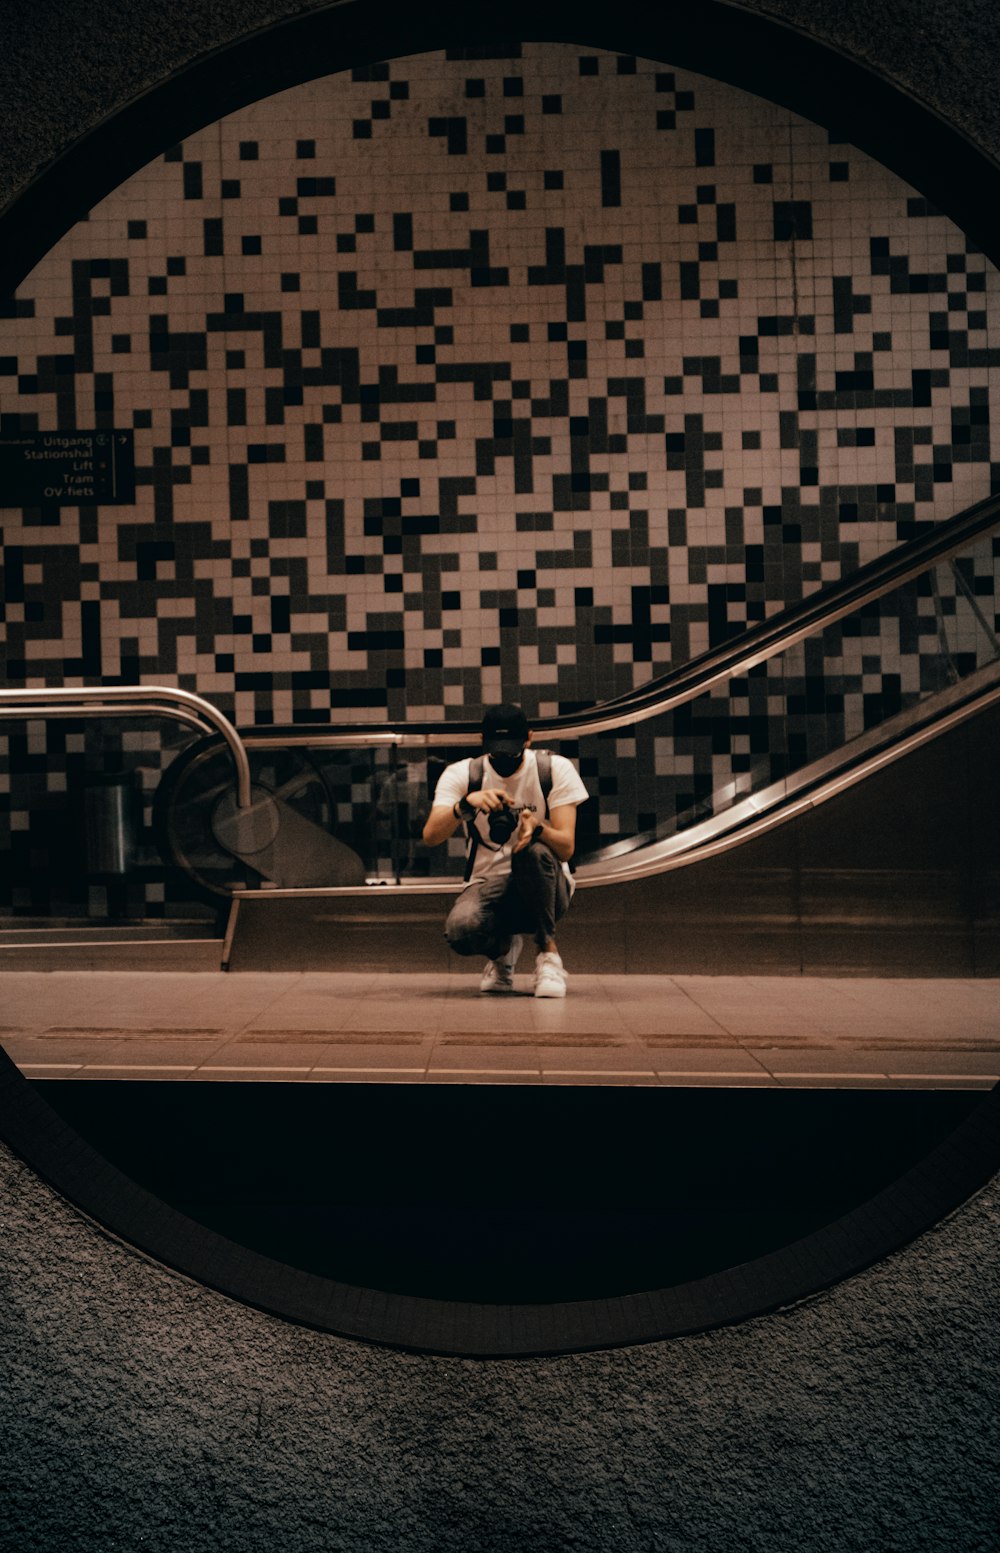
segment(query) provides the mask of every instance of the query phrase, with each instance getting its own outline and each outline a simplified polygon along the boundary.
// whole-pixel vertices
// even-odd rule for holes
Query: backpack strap
[[[464,882],[468,882],[472,875],[476,852],[480,843],[479,834],[473,821],[467,821],[465,825],[467,844],[467,852]],[[481,790],[483,785],[484,767],[484,756],[480,755],[473,758],[470,763],[467,793]]]
[[[545,803],[545,818],[549,819],[549,796],[552,786],[552,752],[546,749],[540,749],[535,752],[536,756],[536,764]],[[568,865],[571,873],[575,873],[575,860],[571,857]]]
[[[536,769],[539,777],[545,808],[545,817],[549,818],[549,796],[552,786],[552,752],[546,749],[535,750],[536,762]]]

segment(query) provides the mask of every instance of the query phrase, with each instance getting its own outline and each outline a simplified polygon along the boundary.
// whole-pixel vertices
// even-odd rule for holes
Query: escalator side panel
[[[579,892],[559,930],[560,947],[572,974],[984,976],[1000,974],[1000,834],[994,776],[1000,767],[1000,708],[994,707],[821,805],[733,850],[680,869]],[[363,896],[242,897],[231,963],[233,969],[393,969],[465,976],[474,992],[481,965],[449,956],[441,931],[452,896],[415,890],[381,897],[377,889]]]

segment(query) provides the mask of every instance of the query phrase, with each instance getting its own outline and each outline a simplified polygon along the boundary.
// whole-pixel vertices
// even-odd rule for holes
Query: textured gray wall
[[[76,138],[186,64],[271,24],[324,7],[277,0],[92,0],[4,0],[0,12],[0,209]],[[1000,107],[990,62],[1000,47],[1000,23],[993,0],[895,0],[890,6],[873,0],[745,0],[741,8],[782,21],[872,67],[950,120],[987,151],[1000,158]],[[663,9],[686,10],[700,0],[664,0]]]
[[[995,1553],[997,1542],[997,1307],[1000,1192],[995,1186],[903,1254],[804,1307],[742,1328],[645,1348],[543,1361],[478,1363],[394,1355],[288,1327],[179,1280],[101,1235],[5,1154],[0,1185],[3,1375],[0,1387],[0,1539],[21,1549],[163,1549],[510,1550],[754,1550]],[[0,18],[0,201],[6,202],[74,138],[188,60],[304,7],[232,0],[6,0]],[[993,84],[1000,26],[992,0],[899,0],[891,6],[785,0],[758,6],[879,67],[1000,156],[1000,110]]]
[[[1000,1192],[996,1184],[902,1254],[803,1306],[731,1329],[662,1344],[547,1360],[481,1362],[397,1354],[285,1325],[151,1265],[80,1218],[7,1152],[0,1152],[4,1270],[0,1405],[0,1542],[28,1553],[119,1550],[335,1550],[339,1553],[653,1553],[862,1553],[995,1553],[998,1455],[996,1279]]]

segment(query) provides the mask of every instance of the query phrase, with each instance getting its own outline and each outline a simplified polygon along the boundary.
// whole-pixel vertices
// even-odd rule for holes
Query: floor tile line
[[[134,1071],[138,1072],[155,1071],[187,1072],[195,1069],[196,1064],[137,1064],[121,1062],[119,1063],[85,1063],[80,1065],[83,1071]]]
[[[969,1081],[974,1080],[986,1083],[1000,1083],[1000,1074],[968,1074],[946,1073],[890,1073],[886,1076],[893,1080],[906,1079],[939,1081],[944,1080]]]
[[[189,1071],[196,1072],[249,1072],[260,1073],[294,1072],[307,1073],[313,1070],[306,1066],[267,1066],[247,1063],[236,1065],[214,1065],[204,1064],[195,1066]]]
[[[268,1012],[280,1001],[289,995],[293,988],[299,986],[307,972],[292,972],[288,974],[293,978],[289,986],[284,987],[271,994],[262,1007],[258,1007],[250,1016],[233,1031],[234,1035],[242,1034],[253,1020]],[[220,973],[228,976],[232,973]]]
[[[556,1067],[551,1068],[543,1066],[541,1070],[544,1075],[572,1076],[593,1076],[609,1078],[628,1078],[632,1077],[651,1078],[656,1076],[654,1069],[630,1070],[599,1069],[593,1070]]]
[[[669,1070],[658,1068],[654,1070],[662,1077],[707,1077],[724,1076],[730,1078],[760,1078],[779,1077],[765,1068],[759,1068],[752,1070],[742,1070],[722,1068],[704,1070],[682,1069]]]
[[[28,1069],[49,1071],[50,1070],[73,1070],[82,1069],[84,1064],[75,1062],[67,1063],[36,1063],[27,1061],[19,1065],[23,1071]]]
[[[346,1066],[316,1066],[307,1071],[314,1073],[369,1073],[374,1074],[391,1073],[422,1074],[428,1071],[423,1067],[400,1067]],[[260,1069],[254,1069],[250,1071],[268,1071]]]
[[[814,1072],[794,1070],[781,1070],[775,1069],[771,1071],[771,1076],[777,1079],[828,1079],[886,1079],[891,1076],[880,1070],[871,1070],[863,1072],[854,1072],[836,1069],[820,1070]]]
[[[541,1072],[541,1068],[524,1069],[502,1068],[464,1068],[443,1067],[426,1069],[427,1077],[433,1079],[444,1076],[465,1075],[475,1074],[479,1075],[519,1077],[537,1077]],[[397,1070],[401,1071],[418,1071],[416,1070]]]

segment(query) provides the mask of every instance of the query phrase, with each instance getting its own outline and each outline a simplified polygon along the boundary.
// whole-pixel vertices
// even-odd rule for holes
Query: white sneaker
[[[567,989],[567,976],[560,956],[557,951],[541,952],[537,957],[534,982],[534,997],[539,998],[565,998]]]
[[[506,954],[499,959],[488,961],[484,969],[480,984],[480,993],[510,993],[514,991],[513,973],[515,965],[523,946],[523,938],[515,935]]]

